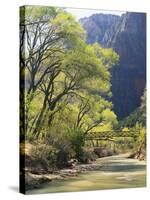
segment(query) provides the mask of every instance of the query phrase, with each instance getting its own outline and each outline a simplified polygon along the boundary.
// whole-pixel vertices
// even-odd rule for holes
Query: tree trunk
[[[37,139],[39,136],[40,132],[42,128],[42,124],[44,116],[46,109],[46,100],[44,100],[43,106],[40,113],[36,123],[35,128],[33,132],[33,136]]]

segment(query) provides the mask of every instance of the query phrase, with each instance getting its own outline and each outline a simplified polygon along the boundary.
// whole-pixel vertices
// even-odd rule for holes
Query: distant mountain
[[[137,108],[140,104],[140,98],[143,94],[144,89],[146,85],[146,14],[140,13],[127,12],[121,16],[102,14],[95,14],[87,18],[83,18],[79,21],[87,32],[87,42],[90,43],[98,42],[104,47],[108,48],[112,48],[118,53],[120,57],[120,61],[118,66],[112,69],[112,97],[112,101],[114,105],[114,110],[120,119],[121,119],[127,116]]]
[[[87,41],[88,43],[92,43],[97,42],[102,43],[102,41],[106,32],[109,31],[109,30],[113,23],[114,24],[118,22],[120,18],[119,16],[115,15],[107,14],[109,15],[103,14],[93,14],[92,16],[83,18],[80,19],[80,23],[82,24],[84,28],[87,32]]]

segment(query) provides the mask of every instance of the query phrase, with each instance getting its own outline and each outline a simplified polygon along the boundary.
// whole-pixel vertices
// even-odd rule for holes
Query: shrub
[[[85,143],[85,137],[84,133],[81,129],[77,128],[75,129],[69,129],[67,133],[70,139],[71,144],[75,154],[75,158],[76,158],[80,161],[82,160],[83,152],[83,147]]]
[[[43,144],[35,144],[37,145],[33,145],[31,153],[32,162],[32,166],[30,167],[36,168],[36,171],[44,171],[44,170],[46,171],[52,169],[54,169],[56,166],[57,153],[58,153],[57,149],[55,147]]]

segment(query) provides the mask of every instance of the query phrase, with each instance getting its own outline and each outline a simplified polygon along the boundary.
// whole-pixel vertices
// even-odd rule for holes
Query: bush
[[[83,149],[82,157],[80,159],[81,162],[84,163],[90,163],[91,161],[95,161],[98,157],[94,152],[93,150],[85,149]]]
[[[67,167],[68,163],[69,159],[70,160],[72,152],[71,146],[69,142],[70,141],[64,140],[60,140],[62,141],[58,142],[56,146],[58,150],[57,154],[56,165],[59,169],[60,168]]]
[[[37,145],[33,145],[31,153],[31,155],[30,155],[32,159],[30,167],[35,169],[33,170],[38,173],[39,170],[39,173],[42,172],[54,169],[55,167],[56,169],[56,165],[57,153],[58,153],[57,149],[52,146],[47,145],[43,144],[35,144]]]
[[[77,128],[75,129],[69,129],[67,135],[68,133],[68,137],[69,136],[72,147],[73,150],[75,154],[75,158],[76,158],[80,161],[82,160],[83,154],[83,147],[85,143],[85,137],[84,133],[81,129]]]

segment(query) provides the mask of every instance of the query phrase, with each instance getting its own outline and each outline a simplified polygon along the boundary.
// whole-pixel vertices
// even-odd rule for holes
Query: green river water
[[[146,185],[146,162],[144,161],[140,161],[133,159],[129,159],[127,158],[123,155],[116,155],[118,156],[104,157],[106,158],[97,159],[96,163],[102,166],[98,169],[100,170],[92,171],[87,171],[84,173],[82,173],[75,177],[69,178],[66,180],[56,180],[49,183],[43,184],[40,188],[31,190],[28,191],[27,194],[53,193],[56,192],[70,192],[81,191],[98,190],[107,189],[126,188],[145,187]]]

